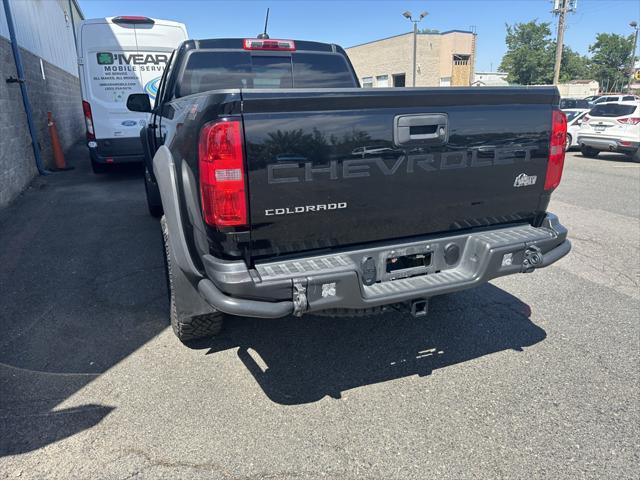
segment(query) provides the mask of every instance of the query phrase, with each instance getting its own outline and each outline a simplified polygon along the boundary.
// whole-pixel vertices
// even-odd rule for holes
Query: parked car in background
[[[582,154],[587,157],[594,158],[602,151],[618,152],[626,155],[636,162],[640,162],[640,101],[614,103],[605,103],[597,105],[587,114],[583,116],[578,136],[578,142]]]
[[[566,149],[567,150],[578,146],[578,133],[581,127],[582,119],[589,111],[589,109],[573,109],[569,110],[563,110],[567,117],[567,126]]]
[[[147,123],[148,115],[131,112],[125,107],[128,94],[145,92],[154,100],[161,76],[172,52],[187,36],[185,24],[137,16],[119,16],[84,20],[80,26],[78,40],[78,60],[82,102],[86,125],[86,133],[92,168],[95,173],[105,173],[109,164],[143,161],[143,153],[139,135],[140,129]]]
[[[600,96],[593,101],[593,105],[604,103],[620,102],[629,101],[640,101],[640,97],[634,95],[612,94]]]
[[[561,110],[574,109],[589,109],[590,107],[588,101],[584,99],[570,98],[562,98],[559,105]]]

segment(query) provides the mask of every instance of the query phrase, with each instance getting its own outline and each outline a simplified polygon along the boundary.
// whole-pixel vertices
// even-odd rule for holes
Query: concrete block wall
[[[47,125],[47,112],[52,111],[57,127],[61,144],[65,152],[76,142],[83,138],[85,130],[82,111],[79,81],[77,77],[43,60],[41,69],[40,57],[22,48],[21,53],[34,121],[37,129],[42,159],[47,167],[53,167],[53,159],[50,138]],[[8,203],[27,187],[37,173],[33,152],[19,85],[15,83],[7,84],[5,79],[10,76],[17,77],[10,41],[0,36],[0,207]],[[44,80],[42,73],[44,68]]]

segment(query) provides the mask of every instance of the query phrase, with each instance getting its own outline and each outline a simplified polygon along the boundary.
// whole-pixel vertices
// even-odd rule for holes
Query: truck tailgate
[[[553,108],[560,101],[556,88],[439,88],[425,89],[243,90],[242,109],[248,178],[252,257],[256,259],[301,252],[454,231],[497,224],[533,222],[546,208],[550,196],[544,189]]]

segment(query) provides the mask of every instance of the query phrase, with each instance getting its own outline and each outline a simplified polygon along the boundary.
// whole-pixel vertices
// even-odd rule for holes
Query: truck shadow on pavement
[[[76,400],[70,398],[109,369],[147,343],[167,327],[167,302],[163,270],[162,245],[158,222],[148,216],[145,203],[142,170],[137,166],[120,167],[108,175],[96,176],[90,172],[86,149],[81,145],[68,156],[75,170],[36,179],[27,191],[12,204],[0,211],[0,391],[0,457],[29,452],[94,427],[115,409],[111,405],[103,405],[101,397]]]
[[[333,318],[317,316],[271,320],[240,318],[228,320],[220,337],[191,344],[192,348],[207,349],[207,355],[231,348],[238,348],[238,357],[270,399],[278,404],[293,405],[315,402],[326,396],[339,399],[344,391],[355,388],[410,376],[428,376],[435,370],[504,350],[520,351],[545,339],[545,331],[530,321],[530,307],[503,290],[489,284],[476,289],[432,299],[428,318],[419,319],[397,312],[387,313],[377,317],[349,318]]]

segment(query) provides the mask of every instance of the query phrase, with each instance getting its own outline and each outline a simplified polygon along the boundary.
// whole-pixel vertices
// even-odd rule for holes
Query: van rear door
[[[91,106],[96,139],[137,138],[141,127],[145,125],[148,114],[129,111],[126,107],[126,99],[130,94],[147,92],[154,99],[160,77],[172,52],[186,37],[186,31],[184,25],[173,22],[151,19],[144,17],[115,17],[106,19],[85,21],[82,28],[81,40],[84,74],[83,97]],[[121,152],[135,155],[141,152]]]

